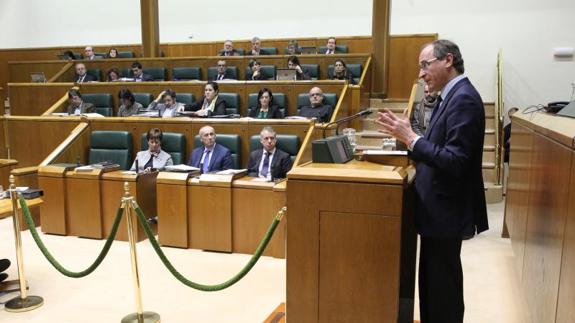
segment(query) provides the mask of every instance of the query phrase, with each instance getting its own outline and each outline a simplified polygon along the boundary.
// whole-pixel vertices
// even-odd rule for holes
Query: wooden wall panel
[[[73,85],[73,83],[16,83],[12,84],[9,84],[11,113],[12,116],[39,116],[63,96]]]
[[[6,125],[6,121],[4,117],[0,115],[0,159],[4,159],[8,158],[7,142],[7,138],[6,136],[7,132]]]

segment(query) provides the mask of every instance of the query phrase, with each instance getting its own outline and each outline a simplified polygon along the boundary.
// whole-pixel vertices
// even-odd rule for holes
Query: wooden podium
[[[288,175],[287,196],[288,213],[287,224],[287,281],[286,320],[293,323],[322,322],[330,323],[365,322],[389,323],[413,322],[413,304],[415,281],[416,236],[411,208],[413,168],[407,167],[385,166],[373,163],[354,160],[345,164],[319,164],[309,163],[292,169]]]

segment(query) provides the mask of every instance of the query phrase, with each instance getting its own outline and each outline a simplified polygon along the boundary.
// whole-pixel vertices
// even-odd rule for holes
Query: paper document
[[[91,172],[95,168],[90,165],[85,165],[87,166],[80,166],[75,168],[74,170],[77,172]]]
[[[177,164],[179,165],[174,165],[166,166],[165,169],[166,171],[177,172],[187,172],[196,171],[200,169],[195,167],[194,167],[184,164]]]
[[[367,150],[363,151],[364,156],[365,155],[379,155],[398,156],[405,156],[407,155],[407,151],[393,150]]]
[[[228,170],[224,170],[216,172],[217,175],[234,175],[239,174],[243,172],[247,172],[247,169],[226,169]]]

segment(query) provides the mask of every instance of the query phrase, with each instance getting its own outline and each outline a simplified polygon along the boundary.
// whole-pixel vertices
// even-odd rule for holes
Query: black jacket
[[[279,149],[277,147],[275,152],[270,169],[272,179],[285,178],[287,173],[292,167],[292,163],[290,155]],[[259,165],[263,157],[263,149],[259,149],[250,153],[250,156],[248,166],[248,176],[258,177],[259,171]]]
[[[226,115],[226,102],[220,97],[218,97],[216,101],[215,107],[214,110],[208,117],[212,115]],[[201,109],[203,105],[204,99],[205,101],[205,96],[201,96],[199,100],[193,103],[185,108],[186,111],[197,111]]]
[[[273,105],[268,108],[268,114],[266,119],[282,119],[283,117],[279,107],[277,105]],[[260,108],[258,107],[251,107],[247,116],[253,118],[257,118],[260,112]]]

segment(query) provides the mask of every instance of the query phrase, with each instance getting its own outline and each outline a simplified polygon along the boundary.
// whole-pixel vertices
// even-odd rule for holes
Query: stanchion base
[[[133,313],[128,315],[123,318],[121,322],[124,323],[159,323],[160,321],[160,315],[154,312],[145,312],[140,316],[139,317],[138,313]]]
[[[24,299],[19,296],[9,301],[5,305],[5,310],[9,312],[25,312],[33,310],[42,306],[43,304],[43,298],[38,296],[29,296]]]

